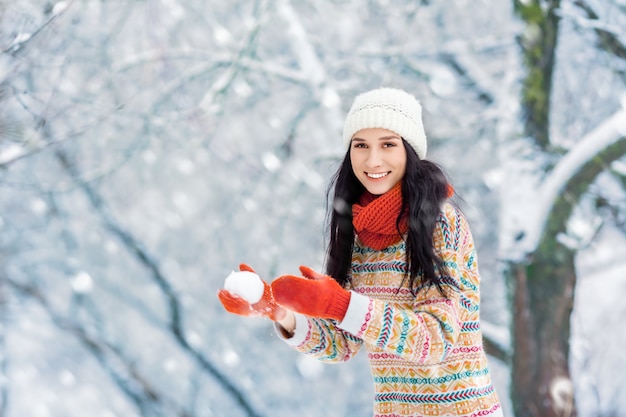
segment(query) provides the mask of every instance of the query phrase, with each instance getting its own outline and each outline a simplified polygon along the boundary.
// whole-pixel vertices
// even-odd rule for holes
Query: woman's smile
[[[366,173],[368,177],[372,178],[373,179],[378,179],[382,178],[386,176],[391,172],[389,171],[390,172],[378,173]]]

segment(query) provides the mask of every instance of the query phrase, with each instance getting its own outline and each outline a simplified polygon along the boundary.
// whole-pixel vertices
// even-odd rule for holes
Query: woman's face
[[[358,179],[369,192],[375,195],[382,195],[395,186],[403,177],[406,170],[406,150],[401,137],[393,132],[385,129],[377,128],[368,128],[360,130],[353,135],[350,145],[350,159],[354,173]]]

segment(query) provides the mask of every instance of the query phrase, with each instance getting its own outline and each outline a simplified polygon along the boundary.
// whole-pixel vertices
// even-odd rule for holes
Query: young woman
[[[375,388],[374,417],[461,416],[503,416],[491,379],[479,321],[479,273],[473,239],[465,217],[448,200],[453,190],[440,168],[425,159],[427,147],[419,102],[404,90],[381,88],[357,96],[346,118],[343,137],[347,149],[345,157],[331,184],[334,195],[326,271],[327,276],[301,266],[302,276],[284,275],[267,284],[261,300],[254,305],[223,289],[218,296],[227,310],[240,315],[263,315],[275,321],[281,338],[293,348],[324,361],[347,361],[364,346],[368,352]]]

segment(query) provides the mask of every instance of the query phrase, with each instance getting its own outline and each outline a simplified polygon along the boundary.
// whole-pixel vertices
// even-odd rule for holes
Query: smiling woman
[[[502,416],[501,406],[492,383],[479,320],[480,278],[472,236],[465,217],[449,200],[451,187],[443,171],[435,164],[426,160],[426,139],[421,118],[421,106],[413,96],[402,90],[383,88],[364,93],[356,98],[344,124],[343,137],[347,151],[331,184],[334,194],[333,210],[330,216],[330,239],[325,276],[304,266],[300,268],[301,276],[285,275],[275,279],[259,303],[249,305],[241,299],[236,303],[224,303],[230,296],[222,290],[221,299],[226,309],[235,314],[272,316],[261,306],[277,305],[284,310],[275,322],[282,339],[298,351],[326,362],[349,361],[363,346],[367,351],[375,387],[374,417],[458,416]]]

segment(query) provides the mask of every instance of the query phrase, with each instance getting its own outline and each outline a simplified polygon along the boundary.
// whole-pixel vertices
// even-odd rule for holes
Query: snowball
[[[225,280],[224,289],[239,296],[252,304],[257,303],[262,297],[264,290],[264,283],[257,274],[247,271],[233,271]]]

